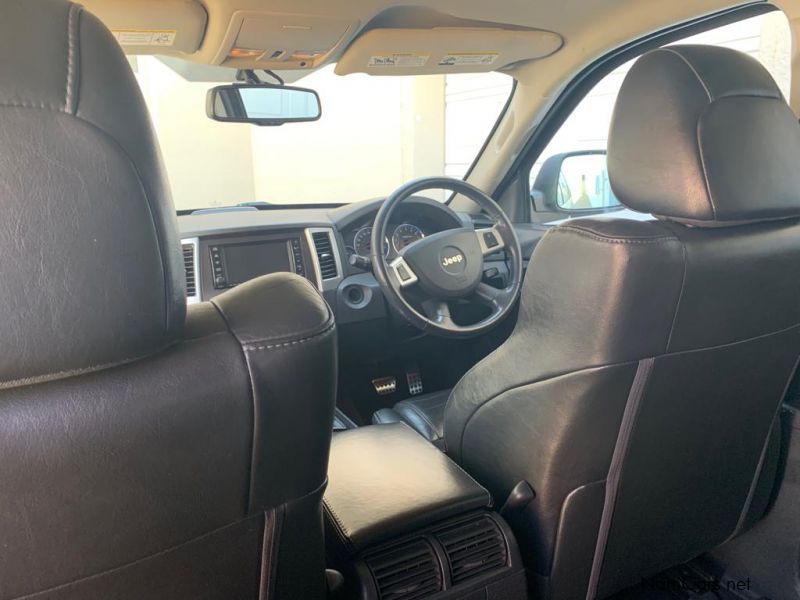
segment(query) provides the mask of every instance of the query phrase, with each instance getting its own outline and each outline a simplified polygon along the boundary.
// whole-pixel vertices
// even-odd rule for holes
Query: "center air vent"
[[[494,569],[506,566],[508,557],[505,539],[497,524],[489,517],[483,516],[474,520],[440,531],[435,535],[444,548],[449,560],[452,584],[456,584],[479,576]]]
[[[187,302],[194,302],[198,301],[197,287],[196,264],[197,246],[195,241],[185,241],[182,244],[182,249],[185,271],[186,292]]]
[[[331,239],[331,235],[330,231],[322,230],[322,231],[313,231],[312,236],[318,260],[321,278],[323,281],[336,278],[339,276],[335,252]]]
[[[413,600],[427,597],[442,590],[443,578],[439,563],[432,549],[428,543],[421,539],[414,541],[392,550],[370,556],[366,561],[376,581],[380,600]]]

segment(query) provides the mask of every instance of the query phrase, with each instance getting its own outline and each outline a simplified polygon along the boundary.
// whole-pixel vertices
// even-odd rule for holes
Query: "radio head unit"
[[[305,277],[300,239],[296,237],[291,238],[225,243],[214,243],[209,246],[213,277],[213,289],[226,289],[260,276],[271,273],[284,271],[293,272]]]

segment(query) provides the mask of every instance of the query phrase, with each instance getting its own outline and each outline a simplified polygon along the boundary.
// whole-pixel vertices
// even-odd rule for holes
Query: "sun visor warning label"
[[[426,65],[430,56],[426,54],[404,53],[393,53],[382,55],[374,55],[369,58],[368,67],[394,67],[396,68],[421,67]]]
[[[437,66],[485,66],[493,64],[498,57],[498,53],[449,53],[442,57]]]
[[[121,46],[173,46],[177,32],[176,30],[136,29],[119,29],[111,31]]]

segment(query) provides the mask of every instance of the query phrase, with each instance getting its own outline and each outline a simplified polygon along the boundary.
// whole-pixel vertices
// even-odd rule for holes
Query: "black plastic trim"
[[[492,127],[480,148],[473,159],[468,169],[461,179],[466,182],[497,131],[510,106],[517,88],[518,81],[512,77],[512,87],[504,105],[497,117]],[[444,203],[449,205],[457,193],[453,191],[450,196]]]

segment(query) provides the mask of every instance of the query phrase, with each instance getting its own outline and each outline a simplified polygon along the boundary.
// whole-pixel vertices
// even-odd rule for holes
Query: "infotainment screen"
[[[287,241],[269,241],[265,242],[235,244],[222,246],[225,266],[225,272],[228,286],[235,285],[266,274],[281,271],[292,271],[292,266],[290,260],[290,249]]]

